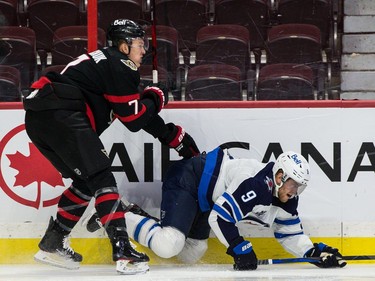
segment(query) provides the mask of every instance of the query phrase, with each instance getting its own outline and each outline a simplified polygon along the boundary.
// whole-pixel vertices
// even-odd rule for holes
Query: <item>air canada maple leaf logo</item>
[[[24,130],[24,125],[21,125],[10,131],[0,142],[0,157],[5,157],[10,161],[9,168],[15,170],[15,180],[13,186],[9,186],[5,180],[3,171],[0,176],[0,186],[9,197],[21,204],[39,209],[42,203],[43,207],[55,205],[58,201],[58,197],[42,201],[42,183],[53,187],[64,186],[64,184],[60,173],[56,169],[39,151],[30,141],[28,145],[29,154],[17,151],[14,153],[4,153],[4,149],[8,142],[17,134]],[[37,185],[36,198],[31,200],[18,194],[19,189],[31,188],[29,187]]]
[[[30,155],[26,156],[18,152],[12,155],[7,155],[10,161],[10,166],[20,172],[15,176],[16,180],[13,186],[20,186],[25,187],[29,185],[34,182],[38,183],[36,204],[39,205],[41,197],[41,183],[43,182],[47,183],[52,186],[64,185],[61,176],[58,172],[53,166],[37,149],[32,143],[29,143],[29,147]]]

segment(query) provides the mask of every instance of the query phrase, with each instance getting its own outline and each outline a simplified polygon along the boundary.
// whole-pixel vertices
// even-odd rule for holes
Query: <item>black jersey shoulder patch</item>
[[[137,71],[138,68],[137,67],[133,61],[129,60],[125,60],[121,59],[122,64],[123,63],[127,66],[134,71]]]

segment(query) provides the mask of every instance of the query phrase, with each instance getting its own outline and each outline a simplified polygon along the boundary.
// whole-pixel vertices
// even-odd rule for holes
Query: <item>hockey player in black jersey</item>
[[[117,117],[130,131],[136,132],[142,129],[177,151],[180,156],[187,158],[197,155],[199,151],[192,137],[180,126],[170,123],[166,124],[159,114],[168,101],[161,89],[155,86],[146,88],[142,93],[137,92],[141,77],[138,71],[146,51],[148,40],[144,40],[144,29],[133,21],[125,19],[114,20],[106,33],[112,46],[81,55],[73,61],[60,73],[50,72],[32,84],[30,94],[24,98],[24,107],[26,111],[25,122],[27,134],[39,150],[58,170],[66,178],[72,178],[72,185],[64,191],[59,201],[56,219],[51,219],[47,230],[39,245],[40,250],[35,256],[36,260],[58,266],[69,268],[78,268],[83,257],[68,246],[68,236],[83,214],[93,196],[95,200],[95,206],[101,222],[104,225],[113,247],[113,259],[116,263],[117,271],[124,274],[132,274],[148,271],[148,255],[135,251],[130,245],[125,223],[124,212],[114,177],[110,170],[111,163],[99,136],[111,123]]]
[[[235,159],[224,150],[218,148],[210,152],[190,159],[178,161],[171,166],[167,173],[162,189],[161,215],[160,222],[139,212],[127,212],[125,215],[128,232],[131,238],[143,245],[148,247],[159,256],[165,258],[176,256],[182,261],[192,263],[200,259],[207,249],[207,241],[211,229],[227,249],[226,253],[234,258],[234,270],[255,270],[257,266],[257,257],[253,249],[251,242],[246,240],[240,235],[237,223],[245,220],[255,224],[273,228],[275,237],[287,251],[297,257],[320,257],[320,261],[314,264],[320,267],[342,267],[346,264],[338,250],[323,243],[313,243],[303,231],[297,210],[299,196],[305,188],[310,178],[310,170],[307,160],[301,155],[291,151],[281,154],[276,161],[265,164],[253,159]]]

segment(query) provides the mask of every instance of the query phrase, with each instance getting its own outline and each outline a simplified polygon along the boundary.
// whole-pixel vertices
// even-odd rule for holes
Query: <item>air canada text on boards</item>
[[[375,146],[373,142],[363,142],[357,147],[351,149],[357,151],[355,155],[351,155],[350,159],[354,159],[354,163],[350,163],[351,168],[348,176],[342,174],[342,144],[339,142],[332,143],[332,150],[330,154],[322,154],[316,146],[310,142],[302,142],[299,148],[301,151],[295,150],[301,153],[310,163],[313,161],[317,164],[330,181],[335,182],[347,181],[348,182],[354,182],[359,172],[369,172],[375,175]],[[144,163],[143,182],[153,182],[154,178],[154,155],[155,151],[161,151],[161,178],[162,178],[170,164],[177,160],[170,160],[170,149],[166,146],[160,144],[161,150],[154,149],[154,143],[144,143],[144,152],[143,157]],[[122,166],[116,166],[112,165],[112,172],[124,172],[128,178],[129,182],[139,182],[140,175],[138,175],[130,157],[125,143],[113,143],[109,152],[109,156],[112,162],[117,156]],[[261,161],[265,163],[276,158],[285,151],[280,143],[269,143],[263,154],[263,157]],[[220,146],[228,148],[235,148],[251,150],[251,144],[247,142],[232,141],[221,144]],[[367,157],[370,163],[369,165],[362,164],[363,160]]]

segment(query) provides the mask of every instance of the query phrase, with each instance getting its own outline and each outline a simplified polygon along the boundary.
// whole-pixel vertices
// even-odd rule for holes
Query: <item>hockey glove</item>
[[[342,256],[336,248],[333,248],[323,243],[314,243],[314,248],[310,249],[305,255],[305,257],[320,257],[320,261],[319,262],[315,262],[311,263],[321,268],[343,267],[347,264],[345,260],[342,259]]]
[[[253,250],[252,245],[249,241],[245,241],[242,237],[238,237],[229,247],[226,253],[234,258],[234,264],[233,266],[234,270],[240,270],[238,271],[249,270],[253,270],[257,269],[257,261],[258,263],[257,257],[254,251]]]
[[[159,88],[154,86],[150,87],[146,87],[144,91],[143,92],[143,98],[148,98],[154,101],[155,104],[158,112],[160,112],[163,108],[168,102],[168,97],[165,96],[163,91]]]
[[[172,123],[165,124],[169,128],[167,135],[159,138],[162,143],[167,145],[170,147],[175,149],[181,157],[186,158],[190,158],[199,154],[199,150],[194,140],[183,128]]]

